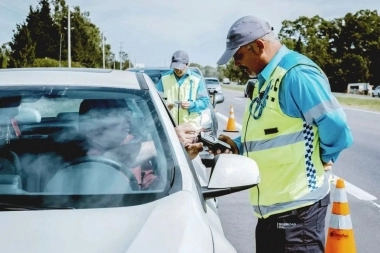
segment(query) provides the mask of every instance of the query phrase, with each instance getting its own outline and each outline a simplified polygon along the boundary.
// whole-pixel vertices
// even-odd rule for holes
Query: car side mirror
[[[215,92],[214,97],[216,104],[219,104],[224,102],[224,95],[222,94],[216,93]]]
[[[212,168],[209,182],[207,187],[202,187],[202,193],[204,198],[207,199],[218,197],[232,193],[237,192],[251,188],[257,185],[260,181],[259,169],[255,161],[250,158],[239,155],[233,154],[221,154],[214,157],[215,163],[214,169]]]

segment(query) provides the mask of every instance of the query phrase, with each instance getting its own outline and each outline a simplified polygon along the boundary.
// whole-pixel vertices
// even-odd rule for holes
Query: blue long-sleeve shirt
[[[282,111],[287,115],[291,117],[301,118],[310,124],[316,125],[318,127],[320,142],[321,160],[326,163],[330,161],[335,162],[343,149],[351,146],[353,139],[350,129],[347,124],[345,113],[331,92],[329,84],[326,76],[314,67],[303,65],[299,65],[289,70],[284,77],[279,90],[279,101]],[[282,47],[258,76],[258,90],[264,84],[281,60],[290,50],[285,46]],[[240,136],[233,139],[242,155],[243,149]]]
[[[201,76],[194,72],[187,68],[187,72],[181,77],[176,76],[173,69],[169,71],[164,73],[162,76],[169,75],[173,75],[176,77],[178,85],[181,86],[187,78],[189,76],[195,76],[200,79],[200,80],[197,91],[196,92],[196,100],[190,102],[189,112],[196,112],[200,113],[207,108],[210,101],[207,88],[203,78]],[[162,77],[157,84],[156,87],[158,91],[163,93],[164,91],[162,81]]]

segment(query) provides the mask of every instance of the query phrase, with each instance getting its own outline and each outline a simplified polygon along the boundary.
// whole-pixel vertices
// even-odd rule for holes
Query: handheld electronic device
[[[212,151],[221,150],[222,153],[227,149],[231,150],[231,146],[229,144],[222,141],[215,137],[204,133],[205,132],[200,132],[198,138],[205,146],[209,147]]]

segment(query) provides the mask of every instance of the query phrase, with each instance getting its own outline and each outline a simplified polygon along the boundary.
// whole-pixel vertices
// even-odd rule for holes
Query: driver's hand
[[[231,146],[231,150],[227,149],[224,152],[224,153],[229,154],[239,154],[239,151],[235,143],[229,136],[223,135],[219,135],[218,139],[224,142],[225,142]],[[222,150],[217,150],[215,151],[209,151],[211,152],[215,155],[223,153],[220,151]]]
[[[169,104],[167,104],[168,109],[171,110],[173,108],[175,104],[171,103]]]

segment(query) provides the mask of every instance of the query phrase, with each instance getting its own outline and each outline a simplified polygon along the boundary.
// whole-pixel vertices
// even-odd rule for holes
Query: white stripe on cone
[[[351,221],[350,215],[341,215],[331,214],[330,223],[329,227],[335,229],[352,229],[353,227]]]
[[[347,196],[345,189],[341,189],[337,188],[335,189],[334,202],[345,203],[349,202],[348,201]]]

